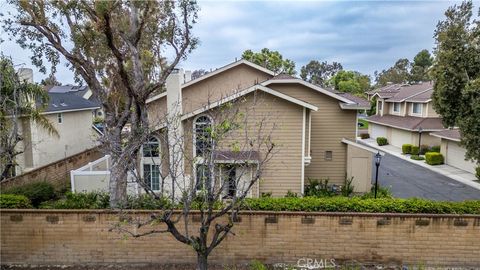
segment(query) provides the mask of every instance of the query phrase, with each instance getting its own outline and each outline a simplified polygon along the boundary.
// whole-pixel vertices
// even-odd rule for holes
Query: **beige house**
[[[275,153],[266,164],[261,179],[251,191],[250,196],[256,197],[264,193],[270,193],[274,196],[284,196],[290,191],[301,195],[309,179],[329,179],[330,184],[343,185],[346,177],[353,177],[353,184],[357,193],[370,191],[372,150],[356,143],[357,119],[358,110],[364,110],[370,108],[368,102],[346,94],[328,90],[294,77],[283,74],[278,75],[269,70],[245,60],[240,60],[218,69],[194,80],[189,80],[189,75],[180,70],[174,71],[167,80],[166,87],[167,91],[152,97],[147,101],[150,123],[158,132],[143,148],[139,173],[143,175],[154,191],[162,185],[159,174],[174,153],[164,153],[171,150],[175,147],[166,147],[165,142],[170,140],[173,130],[165,130],[164,121],[171,115],[178,115],[182,119],[178,129],[182,136],[184,145],[182,154],[185,161],[182,168],[191,180],[197,181],[202,165],[202,159],[199,155],[202,151],[201,137],[204,128],[221,122],[224,105],[231,102],[249,121],[244,130],[250,130],[254,127],[258,127],[258,120],[263,118],[266,129],[274,126],[270,135],[276,146]],[[243,166],[235,174],[242,175],[243,181],[248,182],[255,170],[255,164],[265,154],[260,151],[249,152],[231,151],[231,145],[243,138],[241,134],[231,136],[226,143],[216,147],[215,163],[221,164],[238,163],[251,164],[251,167]],[[85,167],[80,171],[72,171],[72,179],[76,176],[91,179],[90,168]],[[103,167],[104,183],[108,182],[108,168],[104,162],[93,165]],[[76,180],[72,180],[72,186],[82,190],[88,190],[86,182],[75,184]]]
[[[445,164],[458,168],[471,173],[475,174],[476,163],[470,160],[465,160],[466,149],[460,145],[461,137],[460,133],[458,129],[447,129],[440,131],[431,133],[430,135],[441,139],[441,154],[444,156]]]
[[[376,114],[366,119],[369,123],[369,133],[371,138],[384,137],[388,139],[389,144],[400,147],[404,144],[423,145],[440,145],[440,139],[429,134],[431,132],[439,131],[444,129],[441,118],[435,111],[432,106],[431,97],[433,90],[433,83],[429,82],[409,85],[407,84],[394,84],[378,89],[371,93],[371,99],[376,99],[377,106],[377,110]],[[421,139],[419,135],[421,132]]]
[[[100,108],[97,104],[75,95],[62,93],[49,93],[49,104],[42,114],[52,123],[58,133],[58,137],[52,135],[32,121],[23,119],[21,123],[19,132],[25,139],[17,146],[24,152],[16,157],[17,165],[15,169],[17,175],[45,165],[94,147],[97,145],[98,132],[92,126],[94,111]]]

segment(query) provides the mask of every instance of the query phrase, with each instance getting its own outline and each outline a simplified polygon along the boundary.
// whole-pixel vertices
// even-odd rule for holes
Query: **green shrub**
[[[20,186],[11,188],[6,190],[3,193],[22,195],[26,196],[30,201],[34,207],[38,207],[42,202],[51,200],[56,198],[55,190],[52,184],[45,182],[36,182]]]
[[[431,148],[427,145],[421,145],[420,147],[419,154],[421,155],[425,155],[426,153],[431,151]]]
[[[249,265],[249,269],[252,270],[268,270],[267,266],[266,266],[261,262],[257,260],[252,260]]]
[[[411,149],[411,155],[419,155],[420,151],[419,147],[417,146],[412,146]]]
[[[366,139],[370,138],[370,135],[367,133],[361,133],[360,135],[361,139]]]
[[[439,165],[444,163],[444,158],[442,154],[435,152],[429,152],[425,154],[425,159],[427,164],[432,165]]]
[[[387,138],[383,137],[377,137],[376,141],[379,146],[388,145],[388,142]]]
[[[104,209],[109,207],[109,195],[106,193],[95,192],[83,193],[74,193],[68,192],[65,196],[65,198],[55,201],[48,201],[41,204],[39,208],[50,209]]]
[[[440,151],[441,147],[437,145],[436,146],[432,146],[429,151],[430,152],[435,152],[440,153]]]
[[[26,208],[32,208],[30,201],[27,197],[23,195],[9,194],[0,194],[0,208],[11,208],[15,209]]]
[[[479,181],[480,179],[480,166],[476,167],[476,176]]]
[[[403,199],[381,198],[376,199],[355,197],[350,198],[344,197],[334,197],[324,198],[307,197],[303,198],[272,198],[246,199],[241,207],[245,210],[274,211],[295,211],[318,212],[364,212],[387,213],[420,213],[443,214],[480,214],[480,200],[474,201],[452,202],[432,201],[420,199]]]
[[[390,188],[386,187],[383,187],[379,185],[377,191],[377,198],[393,198],[393,196]],[[374,198],[375,196],[375,187],[373,184],[369,193],[366,193],[359,197],[361,198],[364,199]]]
[[[288,198],[289,197],[298,197],[298,194],[293,192],[290,190],[288,190],[286,195],[284,196]]]
[[[425,160],[425,158],[421,156],[417,155],[411,155],[410,159],[411,158],[413,160]]]
[[[413,145],[411,144],[403,144],[402,147],[402,153],[405,154],[411,154],[411,150]]]
[[[352,183],[353,181],[353,177],[349,178],[345,178],[344,184],[341,188],[341,195],[346,197],[350,196],[353,192],[354,191],[354,187]]]
[[[320,180],[316,179],[312,179],[308,178],[308,183],[305,187],[304,194],[305,192],[304,196],[323,197],[328,197],[336,195],[335,193],[329,185],[329,179]]]

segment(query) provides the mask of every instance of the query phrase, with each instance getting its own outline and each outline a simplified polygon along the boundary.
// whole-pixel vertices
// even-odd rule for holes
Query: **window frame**
[[[145,181],[145,185],[146,183],[152,191],[160,191],[161,183],[160,169],[161,170],[160,164],[150,163],[143,163],[142,169],[143,173],[143,177]],[[155,189],[153,185],[153,178],[155,170],[152,169],[155,168],[157,169],[156,174],[157,172],[158,185],[158,189]],[[146,175],[146,171],[145,168],[147,167],[149,168],[148,173],[149,171],[149,176],[147,179]]]
[[[398,113],[398,115],[401,111],[401,103],[399,102],[393,102],[393,106],[392,111],[394,113]],[[395,106],[398,105],[398,110],[399,111],[395,110]]]
[[[414,115],[422,115],[423,113],[423,104],[421,103],[412,103],[412,107],[411,114]],[[417,105],[418,105],[420,109],[419,108],[419,112],[416,113],[414,109],[416,104]]]
[[[332,161],[333,159],[333,151],[331,150],[326,150],[324,154],[324,160],[328,161]],[[330,154],[330,157],[327,155]]]
[[[57,113],[57,123],[59,124],[63,124],[64,121],[62,120],[64,120],[63,115],[63,113]]]
[[[213,127],[214,122],[212,117],[207,114],[202,114],[197,116],[196,116],[193,121],[193,128],[192,126],[193,132],[193,157],[200,160],[200,163],[203,163],[203,157],[199,156],[197,153],[197,120],[202,117],[206,117],[208,118],[210,122],[210,126]],[[213,145],[213,141],[212,140],[211,145]]]
[[[161,152],[160,140],[159,140],[157,136],[150,136],[148,139],[148,141],[142,145],[141,154],[142,152],[142,158],[160,158]],[[145,155],[145,145],[154,145],[152,144],[156,144],[158,145],[157,150],[158,155],[156,156],[151,155],[149,156]],[[156,143],[154,143],[150,140],[152,139],[155,139],[156,141]],[[150,148],[150,154],[152,154],[151,148]]]
[[[383,101],[379,100],[378,101],[378,106],[377,104],[378,110],[378,111],[382,111],[383,109]]]

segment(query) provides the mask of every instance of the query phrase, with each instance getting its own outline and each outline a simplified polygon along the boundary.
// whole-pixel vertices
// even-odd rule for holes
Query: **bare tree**
[[[136,238],[158,233],[170,233],[177,240],[192,247],[197,252],[197,268],[202,270],[208,267],[208,256],[229,234],[233,234],[232,229],[239,213],[242,202],[249,196],[258,196],[258,182],[261,178],[266,165],[276,150],[273,135],[276,125],[268,104],[263,102],[265,93],[258,91],[244,97],[235,96],[222,99],[224,104],[209,103],[203,107],[205,113],[195,116],[166,115],[159,120],[159,130],[150,132],[140,140],[148,140],[147,136],[154,135],[161,140],[162,149],[160,166],[158,183],[154,183],[148,173],[141,174],[138,164],[129,171],[146,194],[159,202],[159,211],[155,211],[147,218],[134,217],[122,218],[130,222],[117,224],[111,229]],[[192,223],[192,217],[198,217],[197,223]],[[145,146],[149,158],[150,146]]]
[[[17,9],[17,13],[3,19],[3,29],[16,39],[22,48],[30,49],[33,54],[33,63],[46,71],[42,61],[46,58],[52,65],[53,70],[59,62],[60,56],[64,57],[78,78],[82,78],[102,104],[105,111],[105,134],[101,141],[107,153],[111,155],[112,163],[109,187],[111,207],[117,207],[126,199],[127,171],[141,147],[136,139],[149,129],[146,101],[151,94],[162,90],[166,79],[178,63],[190,53],[197,45],[197,39],[192,36],[191,29],[197,18],[198,7],[195,1],[184,0],[174,1],[92,1],[83,0],[61,1],[30,1],[10,0]],[[129,125],[130,132],[126,133],[121,131]],[[172,55],[170,61],[165,61],[168,55]]]
[[[191,77],[192,75],[191,79],[193,80],[198,78],[204,75],[209,74],[207,73],[209,72],[204,69],[193,70]]]

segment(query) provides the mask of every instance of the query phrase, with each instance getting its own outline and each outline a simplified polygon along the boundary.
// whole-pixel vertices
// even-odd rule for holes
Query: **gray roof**
[[[83,97],[85,93],[89,90],[88,86],[79,86],[67,85],[64,85],[60,86],[55,86],[51,87],[48,91],[50,93],[70,93]]]
[[[49,92],[49,101],[48,105],[43,112],[51,113],[49,112],[58,112],[74,110],[76,111],[81,110],[91,110],[95,109],[100,108],[99,103],[93,102],[71,93],[53,93]]]
[[[441,118],[426,118],[410,116],[406,116],[386,115],[382,116],[378,115],[374,115],[365,119],[369,122],[377,124],[395,127],[412,131],[417,131],[421,126],[424,131],[438,131],[444,129],[443,124]]]
[[[412,98],[425,92],[429,92],[431,93],[434,91],[430,91],[433,87],[433,83],[431,82],[422,82],[422,83],[410,85],[405,85],[400,88],[398,92],[392,97],[386,100],[388,102],[402,102],[406,100],[407,99]]]
[[[430,135],[431,135],[449,140],[456,141],[460,141],[461,139],[461,135],[459,130],[457,129],[446,129],[441,131],[430,133]]]

